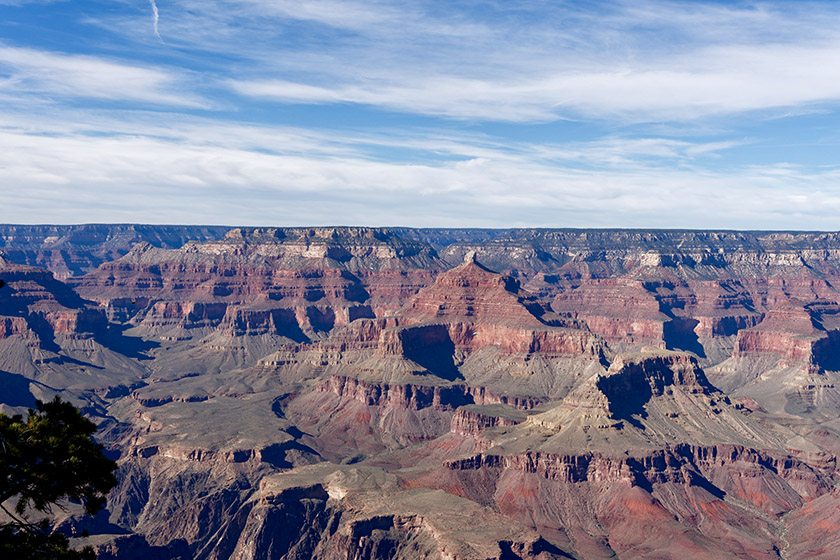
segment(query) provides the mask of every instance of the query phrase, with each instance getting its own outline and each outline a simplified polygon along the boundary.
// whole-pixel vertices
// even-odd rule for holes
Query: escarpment
[[[101,558],[207,560],[277,558],[623,559],[672,558],[830,559],[840,544],[837,456],[840,450],[840,235],[832,233],[511,229],[507,230],[338,227],[222,228],[187,226],[98,225],[94,226],[0,226],[0,410],[15,413],[60,393],[100,424],[99,439],[119,462],[119,484],[99,517],[87,520],[71,504],[54,527],[74,537],[86,530]]]
[[[320,392],[332,392],[339,396],[352,398],[371,406],[393,406],[417,410],[428,407],[432,407],[449,410],[455,410],[467,404],[503,404],[519,409],[527,410],[539,404],[543,399],[535,397],[496,394],[483,387],[472,387],[460,384],[434,385],[391,384],[371,382],[349,377],[331,376],[329,380],[319,382],[317,387]]]
[[[42,332],[47,336],[64,335],[82,335],[107,328],[107,322],[101,310],[91,302],[83,300],[74,291],[64,284],[56,280],[50,272],[40,268],[14,264],[0,257],[0,272],[6,284],[0,294],[0,303],[7,331],[21,334],[25,331]]]

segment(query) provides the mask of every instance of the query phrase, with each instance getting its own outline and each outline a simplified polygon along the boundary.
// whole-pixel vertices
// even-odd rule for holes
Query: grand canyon
[[[59,394],[98,424],[97,438],[119,465],[119,484],[109,495],[107,508],[91,519],[72,503],[55,512],[55,529],[94,547],[102,560],[414,559],[836,559],[840,544],[840,248],[839,233],[567,229],[425,229],[343,227],[249,228],[137,225],[1,226],[0,231],[0,412],[16,413]]]

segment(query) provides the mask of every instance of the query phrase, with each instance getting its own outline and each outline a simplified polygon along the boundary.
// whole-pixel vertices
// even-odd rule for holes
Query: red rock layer
[[[826,365],[833,369],[837,363],[837,353],[840,348],[840,331],[834,330],[826,331],[822,325],[816,321],[810,311],[801,306],[788,302],[787,304],[771,310],[762,322],[752,328],[745,329],[738,332],[734,356],[739,357],[746,357],[764,354],[773,354],[779,357],[781,366],[800,366],[816,374]]]
[[[636,456],[613,456],[591,453],[569,455],[534,452],[512,455],[482,454],[446,462],[444,472],[424,479],[412,480],[410,484],[440,487],[495,504],[500,511],[518,520],[530,520],[544,535],[570,539],[573,547],[582,557],[605,558],[614,554],[630,558],[661,557],[719,558],[778,558],[777,551],[786,543],[773,537],[776,520],[790,512],[795,512],[807,504],[831,499],[833,482],[829,474],[834,465],[816,468],[783,454],[758,451],[735,445],[696,446],[679,445]],[[815,536],[826,532],[814,526],[815,520],[804,518],[793,523],[799,534],[806,527],[815,527]]]
[[[422,290],[403,307],[399,315],[408,323],[441,322],[456,320],[466,320],[477,323],[494,323],[503,322],[506,326],[539,328],[545,326],[525,305],[517,282],[511,278],[492,272],[473,260],[469,261],[438,276],[433,285]]]
[[[643,487],[656,483],[692,484],[704,473],[724,483],[720,489],[729,491],[758,508],[776,514],[801,506],[805,501],[818,497],[832,490],[834,486],[828,473],[834,468],[833,462],[823,465],[825,472],[793,457],[772,452],[754,450],[741,446],[724,444],[704,447],[680,444],[637,457],[615,457],[589,452],[578,455],[568,455],[539,452],[529,452],[519,455],[501,455],[481,454],[471,457],[445,462],[446,468],[453,470],[467,470],[487,467],[516,470],[539,475],[544,478],[565,483],[624,481]],[[738,481],[715,476],[715,470],[733,465],[755,467],[744,472],[748,475],[780,477],[794,492],[775,504],[765,496],[751,495],[746,488],[725,487]]]
[[[383,406],[416,410],[431,407],[441,410],[453,410],[468,404],[505,404],[514,408],[526,410],[541,403],[542,399],[528,396],[506,395],[498,395],[484,388],[457,384],[441,386],[429,386],[414,384],[396,384],[372,382],[350,377],[332,375],[328,380],[320,381],[316,389],[321,392],[331,392],[339,396],[352,398],[369,406]]]
[[[479,437],[484,430],[500,426],[513,426],[519,423],[519,420],[498,414],[491,414],[475,410],[461,407],[453,415],[451,422],[450,431],[456,434],[467,437]]]
[[[11,264],[0,258],[0,273],[6,285],[0,292],[0,309],[4,314],[0,319],[0,337],[4,338],[16,334],[24,334],[28,332],[68,335],[87,334],[107,328],[107,322],[103,312],[80,298],[64,284],[55,280],[50,272],[39,268]]]
[[[557,313],[583,319],[591,331],[610,341],[621,341],[635,343],[656,343],[663,340],[663,325],[669,318],[660,311],[659,303],[650,291],[645,290],[641,282],[624,279],[611,279],[607,280],[592,280],[576,290],[559,294],[552,303],[552,307]]]
[[[476,262],[473,255],[469,255],[465,263],[439,275],[432,286],[423,289],[406,304],[397,315],[400,327],[382,331],[379,347],[381,353],[395,355],[409,355],[411,350],[447,344],[461,351],[470,352],[492,344],[507,353],[520,354],[537,353],[598,356],[599,347],[593,336],[577,322],[556,317],[531,294],[522,291],[514,279],[493,272]]]
[[[379,342],[379,352],[388,355],[406,355],[407,348],[416,349],[449,342],[458,350],[473,351],[488,345],[495,345],[505,352],[515,354],[541,353],[563,355],[580,355],[597,356],[598,347],[590,333],[580,330],[542,327],[534,329],[513,328],[498,324],[482,324],[449,323],[441,324],[412,325],[383,330]]]

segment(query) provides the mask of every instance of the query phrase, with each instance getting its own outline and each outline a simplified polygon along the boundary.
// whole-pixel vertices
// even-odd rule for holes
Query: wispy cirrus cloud
[[[230,87],[243,96],[302,104],[356,103],[404,112],[445,116],[454,118],[521,122],[592,118],[624,122],[687,121],[708,117],[840,102],[840,66],[832,62],[840,57],[839,43],[816,46],[740,47],[716,48],[674,60],[578,70],[528,78],[512,76],[493,79],[476,79],[451,76],[390,75],[331,86],[312,85],[284,80],[229,80]]]
[[[761,111],[785,112],[840,102],[840,68],[831,62],[840,54],[840,7],[830,2],[763,2],[747,4],[663,1],[511,4],[499,2],[462,2],[442,8],[439,3],[416,0],[406,2],[338,0],[299,2],[256,0],[222,0],[215,2],[180,0],[168,4],[167,32],[174,45],[192,52],[224,54],[214,78],[244,101],[321,105],[356,104],[389,111],[463,120],[517,122],[549,122],[567,118],[621,123],[680,122]],[[138,22],[126,17],[96,22],[126,36],[137,36]]]
[[[678,2],[663,0],[513,3],[494,0],[456,2],[357,0],[167,0],[155,31],[147,3],[120,3],[118,9],[80,12],[74,41],[33,42],[21,37],[0,43],[0,177],[4,198],[0,221],[151,221],[256,224],[354,223],[419,225],[836,228],[840,189],[832,146],[840,146],[835,126],[840,95],[840,6],[833,2]],[[85,55],[72,46],[84,38]]]
[[[210,119],[170,116],[164,126],[154,114],[138,113],[130,116],[94,113],[79,115],[78,120],[59,119],[35,124],[22,115],[0,121],[0,184],[16,186],[4,189],[0,221],[29,222],[77,222],[80,214],[93,221],[140,221],[247,225],[332,223],[429,226],[474,226],[511,225],[552,226],[743,227],[787,228],[805,220],[813,228],[829,228],[840,210],[840,197],[833,186],[840,178],[838,169],[808,170],[796,165],[740,166],[721,172],[705,168],[709,155],[728,146],[657,138],[603,140],[558,146],[528,143],[499,143],[482,135],[419,136],[416,132],[337,134],[333,131],[220,123]],[[381,157],[380,147],[400,148],[413,155],[399,160]]]
[[[208,107],[208,102],[186,88],[184,75],[154,67],[135,64],[123,60],[119,61],[97,56],[68,54],[29,48],[12,47],[0,44],[0,69],[7,75],[0,83],[0,93],[7,95],[26,94],[51,98],[90,99],[139,103],[190,108]]]

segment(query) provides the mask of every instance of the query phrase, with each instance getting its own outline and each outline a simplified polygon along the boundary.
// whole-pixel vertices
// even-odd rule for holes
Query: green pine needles
[[[105,506],[105,495],[118,483],[114,474],[118,465],[103,454],[103,448],[91,438],[98,426],[87,419],[72,405],[57,398],[47,403],[37,402],[36,410],[30,409],[26,421],[19,415],[10,417],[0,413],[0,507],[8,519],[0,525],[0,558],[51,560],[93,559],[95,555],[90,547],[77,551],[70,549],[68,539],[62,534],[50,533],[48,520],[32,521],[29,516],[34,512],[50,513],[53,506],[61,507],[59,502],[66,500],[81,502],[88,514],[94,514]],[[13,508],[5,502],[17,499]]]

